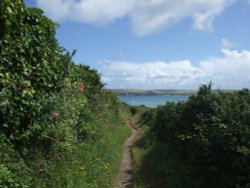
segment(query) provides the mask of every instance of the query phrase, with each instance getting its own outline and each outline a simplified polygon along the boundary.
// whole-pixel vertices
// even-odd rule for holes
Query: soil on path
[[[116,186],[116,188],[132,188],[133,186],[133,161],[132,146],[134,143],[137,137],[138,132],[131,119],[129,119],[129,126],[131,127],[132,131],[132,133],[125,143],[124,149],[124,153],[121,167],[118,178],[118,182]]]

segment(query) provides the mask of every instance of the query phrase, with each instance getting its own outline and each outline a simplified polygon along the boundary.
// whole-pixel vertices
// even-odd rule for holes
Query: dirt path
[[[129,125],[131,128],[132,129],[132,133],[125,143],[124,149],[124,153],[121,167],[118,178],[118,182],[116,188],[132,188],[133,186],[133,159],[132,150],[132,146],[136,138],[138,133],[137,129],[134,125],[131,119],[129,121]]]

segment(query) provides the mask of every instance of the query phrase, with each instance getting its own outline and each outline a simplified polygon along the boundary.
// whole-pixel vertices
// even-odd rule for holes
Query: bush
[[[129,129],[126,128],[121,120],[119,109],[119,102],[116,96],[103,90],[103,85],[98,72],[85,65],[77,65],[71,60],[76,51],[71,54],[59,45],[55,37],[57,24],[46,17],[40,9],[32,8],[26,8],[22,0],[1,0],[0,5],[0,47],[1,51],[0,60],[0,164],[0,187],[111,187],[118,168],[122,152],[123,142],[129,134]]]
[[[164,106],[158,107],[156,113],[156,119],[153,125],[152,131],[156,134],[158,140],[166,144],[176,156],[180,160],[188,161],[192,170],[194,187],[244,187],[249,183],[250,173],[250,145],[249,141],[250,135],[250,94],[249,90],[245,89],[235,92],[228,93],[220,92],[212,92],[211,85],[205,85],[200,88],[198,93],[190,98],[186,103],[168,103]]]
[[[40,9],[26,8],[22,0],[9,1],[11,0],[3,0],[0,4],[0,26],[1,30],[0,37],[0,46],[1,50],[0,63],[0,100],[1,132],[3,132],[18,146],[22,143],[17,139],[28,130],[35,118],[40,112],[42,101],[49,97],[51,93],[60,91],[63,87],[65,70],[68,62],[64,61],[63,49],[59,46],[55,37],[55,32],[57,25],[49,19],[45,17]]]

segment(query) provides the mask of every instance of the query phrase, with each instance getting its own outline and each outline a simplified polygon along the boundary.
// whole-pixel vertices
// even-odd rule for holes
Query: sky
[[[60,25],[56,33],[59,43],[69,51],[76,49],[78,53],[72,58],[76,64],[87,64],[99,72],[106,88],[156,89],[196,89],[201,85],[212,81],[215,89],[233,89],[250,88],[250,0],[25,0],[26,6],[41,8],[47,16]]]

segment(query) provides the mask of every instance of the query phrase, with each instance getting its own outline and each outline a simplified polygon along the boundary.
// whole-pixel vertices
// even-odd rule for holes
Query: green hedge
[[[22,0],[0,0],[0,7],[0,99],[0,187],[104,187],[110,187],[117,172],[122,151],[123,142],[130,132],[124,125],[119,112],[119,102],[117,96],[103,90],[103,85],[98,72],[85,65],[77,65],[71,60],[76,51],[70,53],[58,44],[55,35],[57,24],[45,16],[41,9],[31,8],[26,8]],[[98,162],[94,162],[97,158]]]
[[[158,107],[156,111],[156,117],[152,129],[158,141],[166,143],[171,152],[175,153],[177,160],[189,162],[190,173],[193,181],[193,187],[244,187],[250,183],[250,96],[250,92],[247,88],[236,92],[227,93],[218,91],[213,93],[211,89],[211,84],[201,87],[196,95],[191,96],[187,102],[183,103],[168,103],[164,106]]]

